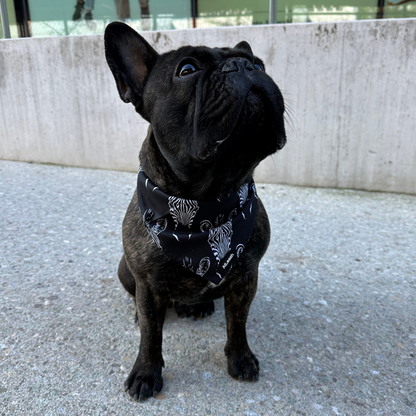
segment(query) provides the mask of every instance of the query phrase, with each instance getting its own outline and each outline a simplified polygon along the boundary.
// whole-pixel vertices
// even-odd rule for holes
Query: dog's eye
[[[263,66],[257,63],[256,63],[252,66],[254,66],[254,68],[258,69],[256,70],[264,71],[264,68],[262,67]]]
[[[189,64],[185,64],[181,69],[179,73],[179,77],[183,77],[191,74],[195,72],[197,72],[196,71],[195,67],[191,64],[187,63]]]

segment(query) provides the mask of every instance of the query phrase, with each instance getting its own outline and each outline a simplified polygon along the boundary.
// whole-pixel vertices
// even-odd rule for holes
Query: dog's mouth
[[[213,125],[216,127],[220,127],[217,132],[223,135],[223,137],[212,142],[203,149],[198,151],[197,154],[198,159],[204,162],[212,161],[220,152],[220,149],[229,141],[231,137],[238,136],[243,131],[242,126],[246,125],[242,114],[250,112],[249,110],[244,108],[251,105],[248,98],[251,94],[249,87],[247,90],[246,97],[241,99],[231,108],[227,115],[222,117],[221,121],[211,120],[207,128],[209,132],[209,125]],[[214,136],[217,133],[215,127],[210,133]]]
[[[251,143],[257,140],[261,140],[267,148],[267,153],[272,154],[281,149],[285,146],[286,140],[284,129],[283,110],[276,110],[276,105],[268,95],[260,88],[253,86],[248,92],[246,97],[239,109],[238,116],[234,111],[234,116],[227,119],[228,128],[224,129],[229,133],[223,138],[217,140],[203,149],[197,152],[197,156],[200,161],[209,162],[222,153],[222,149],[234,138],[238,138],[239,142],[244,141]]]

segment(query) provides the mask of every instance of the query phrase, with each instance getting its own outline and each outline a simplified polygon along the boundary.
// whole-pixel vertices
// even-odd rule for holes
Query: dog
[[[226,354],[229,375],[237,380],[257,381],[259,377],[259,362],[249,347],[246,336],[246,320],[257,289],[258,265],[269,244],[270,228],[266,211],[256,192],[253,177],[254,168],[268,156],[284,147],[286,140],[284,121],[284,100],[279,88],[265,71],[264,63],[254,55],[249,44],[243,40],[233,48],[185,47],[159,55],[144,38],[126,24],[115,22],[107,26],[104,37],[106,59],[115,79],[120,98],[127,103],[132,103],[139,114],[151,124],[139,154],[140,166],[136,190],[126,213],[122,227],[124,253],[119,265],[118,276],[123,286],[134,298],[141,335],[139,353],[125,384],[125,389],[135,399],[143,400],[158,394],[163,386],[162,330],[167,306],[172,303],[178,315],[202,317],[214,312],[214,299],[224,297],[227,328]]]

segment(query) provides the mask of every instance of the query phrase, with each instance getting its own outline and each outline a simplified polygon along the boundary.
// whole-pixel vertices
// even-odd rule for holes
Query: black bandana
[[[200,201],[184,199],[168,195],[153,184],[140,168],[138,175],[137,192],[139,209],[148,232],[155,244],[173,259],[186,268],[216,284],[220,283],[223,278],[231,268],[235,260],[240,257],[253,230],[258,207],[256,190],[254,182],[243,185],[239,191],[230,195],[223,201]]]

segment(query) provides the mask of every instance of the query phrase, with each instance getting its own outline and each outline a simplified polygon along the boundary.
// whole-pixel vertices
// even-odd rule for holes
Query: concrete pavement
[[[225,321],[222,301],[217,301],[215,315],[203,320],[179,319],[169,310],[164,331],[165,386],[160,397],[141,403],[134,402],[123,390],[123,383],[136,358],[140,334],[134,323],[134,306],[118,282],[116,271],[121,252],[121,222],[135,186],[135,174],[0,161],[0,415],[75,415],[416,415],[416,196],[343,190],[303,188],[279,185],[258,185],[258,191],[268,211],[272,226],[272,242],[261,264],[258,293],[253,303],[248,323],[248,339],[261,364],[260,382],[243,383],[232,380],[227,374],[223,349],[225,341]]]

